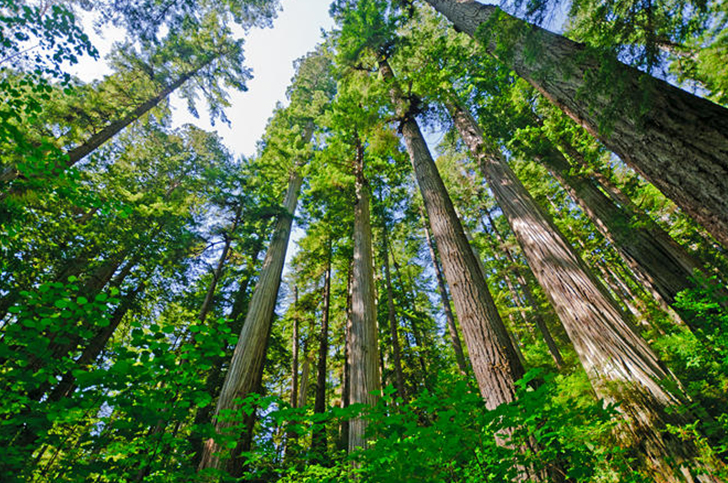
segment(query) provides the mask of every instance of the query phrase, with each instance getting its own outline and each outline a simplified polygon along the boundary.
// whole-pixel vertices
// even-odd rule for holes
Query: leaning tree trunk
[[[558,369],[561,369],[564,365],[564,361],[559,349],[539,309],[539,306],[533,293],[524,275],[520,269],[514,257],[494,222],[489,212],[487,217],[496,238],[497,243],[505,255],[510,265],[511,271],[522,290],[527,303],[533,309],[533,321],[547,345],[547,347]]]
[[[719,242],[728,248],[728,118],[728,110],[621,63],[615,58],[511,16],[494,5],[484,5],[472,0],[426,0],[429,4],[445,16],[460,30],[479,40],[487,50],[509,66],[548,99],[586,129],[708,230]],[[507,30],[508,46],[498,45],[497,39],[505,37]],[[496,29],[497,33],[490,35],[484,29]],[[609,79],[597,78],[609,74]]]
[[[434,241],[431,236],[424,213],[425,212],[421,212],[421,217],[423,222],[425,233],[425,237],[433,264],[433,266],[438,284],[438,289],[442,304],[451,341],[460,373],[464,375],[467,373],[467,366],[460,338],[453,314],[450,306],[450,302],[436,247]]]
[[[693,286],[690,279],[695,271],[702,269],[701,263],[671,238],[669,234],[653,221],[634,212],[629,205],[619,206],[599,188],[595,181],[579,174],[574,174],[571,165],[557,148],[551,147],[545,154],[537,158],[567,190],[573,199],[592,221],[599,232],[613,244],[630,268],[640,275],[668,304],[674,303],[676,295],[680,292]]]
[[[248,312],[224,382],[219,397],[214,416],[216,433],[225,434],[237,422],[220,418],[221,414],[239,409],[238,405],[233,402],[237,399],[246,397],[257,390],[259,375],[263,367],[271,325],[294,215],[303,178],[295,167],[290,176],[287,194],[284,203],[284,213],[280,215],[276,223],[272,240],[263,263],[258,282],[251,299]],[[218,453],[222,450],[214,438],[210,438],[205,444],[198,469],[214,468],[221,469],[221,462]]]
[[[354,245],[352,275],[350,345],[348,359],[350,368],[349,395],[349,404],[375,405],[378,399],[377,393],[381,391],[380,383],[378,335],[376,313],[369,199],[369,187],[363,172],[364,164],[363,149],[360,143],[357,147],[355,166],[356,188],[356,200],[354,208]],[[358,417],[350,420],[348,444],[349,452],[366,445],[365,433],[368,423],[364,418]]]
[[[129,113],[111,122],[98,132],[92,135],[79,145],[67,151],[66,156],[62,163],[57,164],[56,169],[61,170],[71,167],[97,149],[102,145],[156,106],[178,88],[217,58],[217,54],[206,58],[200,65],[181,75],[177,79],[161,88],[157,93],[140,104]],[[10,167],[0,174],[0,183],[7,183],[20,177],[16,168]]]
[[[459,219],[415,118],[411,115],[398,88],[394,84],[389,90],[402,122],[400,127],[423,199],[434,237],[441,254],[446,279],[451,291],[457,316],[462,328],[476,379],[488,409],[493,409],[504,403],[513,402],[515,394],[515,382],[524,375],[524,370],[511,343],[505,326],[499,315],[475,256],[469,244]],[[380,62],[379,68],[384,78],[394,83],[394,76],[388,63]]]
[[[686,423],[686,418],[667,412],[668,407],[681,402],[661,385],[660,381],[675,381],[643,339],[637,334],[634,326],[553,225],[542,213],[497,149],[488,149],[479,127],[468,111],[454,105],[451,110],[456,128],[471,151],[520,244],[536,277],[550,299],[568,334],[597,394],[609,401],[615,402],[629,422],[625,438],[638,447],[642,461],[658,481],[671,482],[685,481],[684,473],[696,468],[707,469],[698,459],[697,448],[666,433],[666,425]],[[696,481],[720,481],[702,474]]]

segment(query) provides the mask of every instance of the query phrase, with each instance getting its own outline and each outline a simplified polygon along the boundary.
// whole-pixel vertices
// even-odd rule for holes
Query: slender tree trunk
[[[549,351],[558,369],[563,367],[564,361],[559,349],[543,317],[540,312],[536,299],[528,284],[524,275],[519,268],[511,252],[494,222],[489,212],[487,216],[497,242],[509,262],[511,271],[515,276],[517,281],[520,286],[528,305],[533,309],[533,321],[547,345]]]
[[[354,208],[354,243],[352,283],[351,327],[350,334],[351,344],[348,356],[350,368],[350,404],[376,405],[380,390],[379,353],[374,284],[369,187],[364,175],[364,147],[358,143],[354,168],[356,180],[356,200]],[[349,452],[366,445],[365,434],[368,422],[363,418],[358,417],[350,420],[348,446]]]
[[[351,327],[352,323],[352,302],[353,268],[354,262],[353,257],[349,265],[349,272],[347,278],[347,288],[346,319],[344,339],[344,361],[342,375],[342,391],[341,406],[343,410],[350,405],[351,397],[351,376],[350,359],[349,355],[351,351],[352,337],[352,331]],[[339,448],[343,450],[348,450],[350,427],[350,419],[345,419],[341,422],[340,433]]]
[[[264,362],[268,337],[271,325],[288,243],[302,179],[295,167],[290,176],[288,189],[284,203],[284,213],[280,215],[275,226],[273,238],[264,260],[259,279],[251,300],[248,312],[219,397],[214,417],[216,431],[220,434],[225,433],[235,422],[220,419],[220,415],[230,410],[237,410],[238,406],[233,401],[238,398],[244,398],[256,390],[259,377]],[[199,468],[220,468],[220,460],[217,454],[221,450],[212,437],[205,444]]]
[[[438,285],[438,289],[445,316],[450,338],[455,354],[458,367],[461,374],[467,374],[467,366],[459,334],[451,308],[446,285],[440,264],[437,249],[432,239],[424,212],[421,210],[421,216],[425,232],[425,237],[432,261]]]
[[[319,348],[317,364],[317,377],[315,390],[314,411],[315,414],[320,414],[326,411],[327,367],[327,359],[329,347],[328,341],[330,301],[331,291],[331,269],[332,247],[331,239],[329,239],[327,258],[327,262],[325,274],[323,296],[322,322],[319,338]],[[327,445],[326,429],[323,424],[319,427],[314,428],[312,434],[311,447],[314,452],[323,453]]]
[[[642,460],[659,481],[671,482],[684,481],[676,472],[705,467],[696,459],[697,449],[663,433],[667,423],[681,424],[687,421],[682,416],[668,414],[667,408],[681,401],[665,390],[659,381],[674,381],[673,375],[665,369],[655,354],[636,332],[633,324],[618,307],[564,239],[542,213],[510,168],[501,154],[485,144],[479,127],[468,111],[453,106],[452,112],[455,125],[480,166],[481,170],[520,244],[537,278],[549,297],[568,334],[597,394],[606,399],[620,404],[620,409],[630,422],[628,441],[638,443]],[[699,476],[697,481],[719,481],[708,477]]]
[[[80,145],[67,151],[67,159],[56,166],[57,171],[71,167],[90,154],[125,128],[155,107],[163,100],[219,56],[215,55],[210,57],[189,72],[182,75],[171,83],[161,88],[159,92],[137,106],[133,111],[118,119],[111,122],[101,130],[88,138]],[[0,174],[0,183],[6,183],[18,179],[19,173],[15,167],[11,166]]]
[[[211,308],[217,285],[222,275],[224,265],[228,255],[231,244],[232,238],[226,234],[223,249],[215,269],[213,271],[211,280],[198,316],[198,319],[202,322],[204,322]]]
[[[299,331],[300,325],[298,313],[298,287],[294,286],[293,326],[293,331],[291,339],[292,347],[291,355],[292,359],[291,364],[291,385],[289,403],[292,408],[298,407],[299,399],[298,395],[299,383],[299,344],[300,336]],[[284,458],[289,458],[292,453],[293,442],[297,437],[297,433],[291,429],[292,422],[287,423],[288,429],[286,432],[286,441],[284,451]]]
[[[382,257],[387,295],[387,307],[393,359],[393,363],[395,370],[395,380],[397,393],[404,401],[408,400],[402,367],[402,358],[398,326],[395,309],[389,261],[389,248],[386,221],[382,216]]]
[[[511,67],[543,95],[591,133],[703,226],[724,246],[728,246],[728,122],[728,110],[652,77],[620,62],[615,58],[511,16],[494,5],[484,5],[472,0],[426,0],[429,4],[449,19],[458,29],[479,40],[489,52]],[[509,47],[497,46],[500,35],[490,35],[478,29],[485,24],[508,31]],[[597,87],[598,82],[588,80],[607,71],[611,78],[600,83],[609,87]],[[609,115],[616,106],[619,112]]]

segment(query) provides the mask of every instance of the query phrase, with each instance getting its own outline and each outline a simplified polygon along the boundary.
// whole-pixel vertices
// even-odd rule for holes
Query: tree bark
[[[400,127],[424,202],[434,238],[441,253],[445,277],[451,289],[456,312],[462,328],[476,379],[488,409],[494,409],[501,404],[512,402],[515,396],[515,382],[524,375],[524,370],[511,343],[505,326],[498,313],[474,254],[467,240],[465,233],[417,123],[404,101],[398,88],[394,84],[389,91],[402,122]],[[381,61],[379,67],[383,78],[394,82],[394,76],[388,63]]]
[[[267,346],[267,342],[278,292],[287,248],[300,189],[303,180],[296,167],[290,176],[288,189],[284,203],[284,213],[279,216],[275,226],[273,238],[264,260],[259,279],[251,299],[248,312],[240,334],[238,343],[233,353],[232,360],[220,393],[214,416],[216,433],[225,433],[235,422],[219,418],[222,413],[239,408],[233,401],[238,398],[244,398],[256,390],[258,375],[262,370]],[[218,452],[220,448],[212,437],[205,444],[199,467],[200,470],[207,468],[221,468]]]
[[[637,443],[643,463],[659,481],[670,482],[684,481],[684,476],[677,472],[706,467],[698,461],[696,448],[662,432],[668,423],[679,424],[687,422],[684,417],[668,413],[667,408],[681,401],[666,390],[658,381],[676,381],[641,337],[633,325],[552,224],[542,213],[510,168],[500,152],[486,145],[479,127],[468,111],[456,106],[451,106],[454,123],[472,153],[519,242],[537,278],[549,297],[568,334],[597,394],[605,399],[619,404],[620,410],[629,421],[627,441]],[[706,476],[698,476],[696,481],[719,481]]]
[[[459,334],[451,308],[446,285],[440,264],[437,249],[432,239],[424,212],[421,210],[421,216],[425,232],[425,237],[432,261],[438,285],[438,289],[445,316],[450,338],[456,358],[456,360],[460,373],[463,375],[467,374],[467,366]]]
[[[350,338],[351,342],[348,358],[350,369],[350,404],[363,404],[372,406],[377,403],[381,389],[380,384],[378,335],[375,299],[370,214],[370,199],[368,183],[364,176],[364,155],[363,146],[358,143],[354,169],[356,180],[356,200],[354,208],[354,245],[352,275],[352,289]],[[348,452],[366,446],[365,434],[368,423],[363,417],[356,417],[349,422]]]
[[[618,205],[600,189],[594,180],[578,174],[573,174],[572,166],[556,148],[551,147],[544,155],[536,157],[563,186],[577,204],[591,220],[599,232],[613,244],[627,264],[669,304],[674,303],[676,295],[681,291],[692,287],[690,280],[696,270],[702,271],[701,263],[678,244],[654,221],[633,211],[629,205]]]
[[[540,312],[535,297],[528,284],[525,277],[518,266],[516,261],[489,213],[488,212],[487,217],[490,225],[496,238],[497,243],[509,262],[511,271],[515,276],[518,283],[522,290],[527,303],[533,309],[533,321],[547,345],[549,351],[558,369],[561,369],[564,365],[564,361],[559,349],[543,317]]]
[[[728,120],[728,110],[707,100],[700,98],[621,63],[615,58],[511,16],[493,5],[484,5],[472,0],[426,0],[437,10],[450,20],[456,28],[479,40],[487,50],[513,69],[543,95],[591,133],[703,226],[724,246],[728,247]],[[510,39],[507,46],[497,44],[498,35],[489,35],[478,29],[484,25],[507,30]],[[593,79],[609,71],[610,79]]]

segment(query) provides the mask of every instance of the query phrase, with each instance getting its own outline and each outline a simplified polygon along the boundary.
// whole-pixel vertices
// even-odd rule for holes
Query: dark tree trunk
[[[394,303],[394,299],[389,261],[389,248],[386,221],[382,216],[383,221],[382,226],[382,260],[384,271],[387,296],[387,307],[393,359],[393,363],[395,370],[395,380],[397,393],[405,402],[409,398],[406,391],[402,365],[402,358],[398,326]]]
[[[487,50],[512,68],[548,99],[586,129],[708,230],[719,242],[728,247],[728,123],[728,110],[652,77],[583,45],[506,14],[496,6],[479,4],[473,0],[426,0],[429,4],[449,19],[458,29],[479,40]],[[478,29],[485,24],[493,28],[507,30],[510,41],[507,47],[497,45],[498,35],[490,35]],[[597,82],[588,80],[607,71],[612,78],[596,87]],[[616,107],[618,112],[608,115]]]
[[[327,367],[327,358],[329,347],[328,341],[330,301],[331,291],[331,268],[332,248],[331,240],[329,240],[323,294],[323,303],[321,331],[319,337],[319,348],[317,364],[317,377],[315,390],[314,411],[315,414],[320,414],[326,411]],[[327,444],[326,429],[323,423],[320,427],[314,428],[312,434],[311,447],[314,452],[322,453],[326,450]]]
[[[464,141],[471,151],[520,244],[530,265],[560,318],[568,334],[597,394],[609,401],[620,403],[620,409],[629,421],[628,441],[637,443],[643,463],[655,476],[666,482],[684,481],[677,473],[680,468],[685,471],[706,467],[696,459],[698,449],[664,433],[666,425],[686,423],[685,417],[669,413],[667,407],[682,402],[663,387],[658,381],[676,381],[641,337],[637,334],[634,325],[619,308],[548,219],[543,214],[512,171],[499,151],[486,145],[479,127],[468,111],[452,106],[453,120]],[[718,481],[705,477],[698,477],[698,481]]]

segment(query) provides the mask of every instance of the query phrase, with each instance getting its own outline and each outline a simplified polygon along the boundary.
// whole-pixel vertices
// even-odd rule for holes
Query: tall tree
[[[508,220],[536,276],[558,314],[597,393],[606,399],[620,403],[620,409],[630,422],[629,439],[640,443],[644,464],[665,481],[683,481],[685,473],[704,466],[700,463],[697,448],[665,437],[661,431],[668,424],[685,420],[669,412],[667,408],[681,402],[657,382],[675,380],[648,345],[637,333],[634,325],[618,307],[549,220],[542,213],[510,168],[502,155],[486,143],[478,125],[470,113],[458,106],[451,106],[454,124],[471,152]],[[705,481],[721,481],[701,474]]]
[[[728,110],[621,63],[617,59],[509,15],[493,5],[484,5],[473,0],[428,0],[429,4],[449,19],[457,28],[481,42],[487,50],[513,69],[548,99],[595,136],[702,225],[724,246],[728,246],[728,199],[724,195],[728,189]],[[616,112],[612,112],[616,97],[622,99]],[[601,73],[609,73],[610,79],[600,79]],[[589,92],[588,96],[578,96],[578,92]]]

